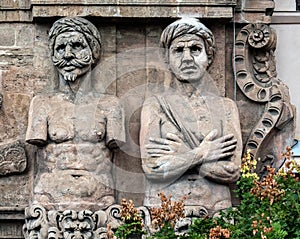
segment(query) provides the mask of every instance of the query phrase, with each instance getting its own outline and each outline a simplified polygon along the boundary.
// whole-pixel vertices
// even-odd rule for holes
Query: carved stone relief
[[[108,2],[102,5],[92,0],[76,4],[69,2],[63,6],[54,1],[46,5],[42,1],[34,0],[25,4],[8,2],[10,8],[0,10],[0,23],[13,22],[6,29],[21,21],[26,23],[18,25],[20,31],[27,29],[26,37],[16,31],[0,40],[0,89],[3,94],[0,98],[0,186],[6,193],[0,195],[0,217],[5,207],[15,206],[9,214],[23,213],[24,205],[29,205],[25,211],[25,224],[23,228],[25,238],[106,238],[106,224],[110,224],[114,230],[120,223],[120,206],[115,204],[115,179],[112,175],[114,149],[125,140],[123,109],[118,98],[103,93],[101,78],[107,78],[113,93],[121,97],[137,85],[142,85],[139,101],[135,92],[131,96],[128,108],[140,107],[144,96],[144,89],[151,83],[171,83],[164,93],[151,96],[144,102],[141,123],[138,110],[132,117],[127,108],[126,116],[135,122],[128,122],[128,137],[134,132],[134,146],[139,148],[138,142],[139,128],[143,170],[148,180],[144,201],[145,206],[155,206],[159,204],[157,193],[162,191],[167,195],[172,194],[175,200],[187,195],[185,211],[188,218],[175,226],[178,232],[191,223],[190,217],[200,217],[207,214],[213,215],[218,211],[231,205],[229,185],[238,178],[240,160],[243,149],[251,148],[252,157],[263,157],[257,170],[262,174],[265,165],[270,164],[276,167],[281,166],[280,154],[293,138],[293,107],[290,103],[286,86],[277,78],[274,55],[276,36],[266,24],[251,24],[242,29],[236,40],[234,62],[236,66],[237,82],[245,98],[245,105],[250,103],[259,107],[259,114],[247,119],[242,116],[250,107],[236,107],[236,102],[220,96],[227,95],[228,78],[232,77],[231,60],[231,45],[227,47],[228,38],[233,39],[230,24],[222,24],[234,18],[236,22],[270,22],[274,2],[270,0],[256,1],[227,0],[225,5],[217,1],[198,3],[193,7],[185,2],[162,7],[156,0],[150,7],[142,1],[134,6],[123,4],[115,6]],[[165,81],[170,72],[150,73],[149,68],[149,46],[157,48],[162,27],[169,23],[170,11],[176,19],[184,14],[202,16],[204,20],[215,19],[210,23],[211,31],[193,19],[179,21],[166,28],[161,37],[165,60],[173,77]],[[127,184],[129,191],[119,192],[119,197],[135,193],[129,190],[135,185],[136,177],[131,177],[131,172],[136,172],[143,178],[139,154],[132,156],[127,153],[132,149],[115,154],[128,171],[128,178],[118,175],[119,184]],[[49,33],[51,56],[57,75],[57,80],[48,61],[46,33],[49,29],[48,20],[70,14],[87,15],[96,21],[105,37],[103,43],[97,28],[83,18],[64,18],[55,22]],[[109,72],[104,72],[95,84],[94,71],[100,57],[103,44],[108,50],[102,55],[109,58]],[[11,238],[22,238],[10,232],[19,230],[24,218],[19,216],[17,229],[5,229],[15,224],[12,219],[4,224],[3,215],[0,221],[0,237]],[[141,207],[147,229],[151,223],[150,213],[146,207]],[[30,144],[30,161],[26,162],[24,142],[27,127],[26,141]],[[118,53],[133,48],[139,48],[139,54],[122,56]],[[129,19],[134,17],[143,18],[136,27],[121,18]],[[138,62],[139,73],[128,68]],[[52,89],[45,87],[48,81],[57,85]],[[24,43],[17,50],[15,40]],[[29,103],[33,95],[39,93],[33,99],[29,110]],[[20,6],[14,12],[12,4]],[[135,197],[142,202],[141,194]],[[61,11],[67,6],[71,11]],[[239,127],[240,122],[242,126],[242,136]],[[247,138],[243,145],[241,138]],[[28,128],[27,119],[28,108],[29,112]],[[0,33],[6,32],[0,27]],[[161,22],[154,19],[161,17]],[[137,58],[131,62],[132,56]]]
[[[219,210],[229,207],[231,202],[228,184],[238,179],[242,148],[241,135],[238,111],[235,103],[230,99],[218,96],[208,91],[212,82],[206,70],[213,61],[214,53],[214,37],[211,31],[196,19],[190,18],[184,18],[169,25],[163,32],[161,38],[161,44],[164,50],[164,57],[173,75],[171,87],[162,94],[157,94],[145,100],[142,111],[140,139],[143,168],[147,178],[144,206],[159,206],[157,195],[161,190],[166,195],[172,194],[175,200],[179,200],[184,194],[186,197],[185,206],[202,206],[208,213],[212,215]]]
[[[27,124],[27,113],[29,102],[30,97],[24,94],[7,92],[3,92],[0,96],[0,176],[11,175],[17,173],[19,174],[24,172],[27,166],[27,159],[25,151],[24,138],[25,133]]]
[[[256,124],[253,128],[245,144],[245,149],[250,149],[252,157],[262,159],[258,162],[257,171],[262,176],[266,165],[270,165],[278,168],[282,162],[282,157],[281,153],[284,152],[286,146],[292,146],[293,132],[287,125],[293,125],[294,109],[290,103],[288,89],[284,84],[277,76],[275,58],[274,53],[276,45],[276,34],[272,28],[264,24],[249,24],[242,29],[237,36],[235,46],[236,50],[234,58],[234,62],[236,69],[236,73],[237,83],[240,89],[248,99],[264,106],[263,112]],[[270,141],[279,134],[283,134],[285,140],[277,142]],[[281,150],[276,152],[274,149]]]
[[[110,230],[114,231],[122,224],[121,211],[121,205],[114,204],[104,210],[93,211],[87,210],[78,211],[74,210],[67,210],[63,211],[51,210],[49,211],[40,205],[36,205],[26,208],[25,213],[25,223],[23,227],[23,233],[26,238],[53,239],[107,239],[107,225],[110,225]],[[188,226],[192,224],[193,219],[205,216],[208,213],[205,208],[198,206],[186,206],[186,217],[178,221],[175,226],[175,231],[178,235],[186,233]],[[145,233],[148,235],[157,231],[154,225],[152,224],[150,210],[144,206],[139,206],[137,209],[142,218],[145,229]]]
[[[27,161],[25,152],[24,147],[24,143],[21,143],[21,141],[16,141],[11,143],[7,143],[0,145],[0,175],[5,175],[13,173],[18,173],[22,172],[26,169]]]
[[[48,211],[43,207],[39,205],[34,205],[25,209],[25,224],[23,228],[23,231],[25,238],[55,239],[102,239],[107,238],[107,224],[109,224],[114,231],[122,222],[120,210],[122,206],[118,205],[112,205],[105,210],[92,211],[88,210],[77,211],[75,210],[68,210],[62,211],[52,210]],[[139,207],[138,209],[142,216],[146,227],[150,226],[150,213],[146,207]]]
[[[24,227],[26,238],[30,238],[31,233],[40,234],[42,238],[82,238],[97,238],[92,235],[97,233],[99,215],[96,211],[109,207],[115,202],[114,183],[111,170],[112,170],[113,151],[124,139],[123,111],[116,97],[98,93],[93,90],[92,68],[96,65],[100,57],[101,43],[100,35],[96,27],[83,18],[76,17],[74,18],[63,18],[54,23],[49,33],[51,56],[58,73],[58,81],[57,88],[52,92],[35,96],[31,102],[26,137],[26,142],[37,146],[36,169],[36,176],[34,181],[32,206],[26,209],[26,223]]]

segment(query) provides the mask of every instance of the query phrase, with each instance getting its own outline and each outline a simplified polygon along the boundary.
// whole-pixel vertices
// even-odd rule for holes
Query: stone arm
[[[48,112],[47,114],[48,109],[47,98],[46,100],[43,96],[37,95],[32,100],[30,105],[29,112],[28,125],[26,133],[26,142],[33,145],[42,146],[46,144],[47,142],[48,127],[47,122]]]
[[[168,133],[165,138],[162,138],[160,129],[162,120],[165,113],[161,112],[159,104],[154,100],[147,100],[144,104],[141,116],[141,122],[140,140],[142,159],[143,161],[142,166],[147,178],[150,180],[166,181],[164,180],[174,180],[184,174],[187,170],[196,166],[205,164],[209,162],[212,164],[217,162],[218,160],[232,156],[234,150],[236,146],[236,139],[234,139],[232,134],[217,138],[217,131],[215,130],[211,131],[203,140],[198,147],[192,149],[178,136],[172,133]],[[211,167],[206,167],[204,173],[208,176],[212,172]]]
[[[161,181],[175,178],[179,176],[185,172],[189,167],[189,165],[193,157],[190,155],[186,155],[186,157],[179,157],[173,153],[168,155],[160,154],[158,151],[157,154],[153,154],[149,153],[147,147],[151,144],[151,140],[157,139],[163,141],[167,143],[167,139],[162,139],[160,128],[163,115],[161,111],[159,103],[153,98],[149,98],[144,102],[141,114],[140,144],[141,150],[142,162],[142,166],[146,176],[150,180],[154,180]],[[157,142],[158,147],[168,147],[168,145],[161,144]],[[187,152],[191,150],[190,149],[186,147],[186,149],[180,149]],[[169,150],[164,150],[167,152]]]
[[[240,170],[242,151],[242,141],[240,125],[239,116],[238,110],[235,102],[228,98],[224,98],[223,101],[224,108],[223,129],[223,135],[232,134],[236,141],[236,146],[234,150],[232,155],[213,162],[207,162],[203,164],[200,168],[200,174],[205,177],[209,178],[210,180],[225,184],[235,182],[239,178],[240,174]]]
[[[118,98],[117,98],[113,96],[106,96],[108,95],[104,96],[100,100],[101,103],[98,104],[98,109],[99,115],[101,115],[101,111],[105,108],[106,120],[106,132],[105,139],[107,147],[111,149],[111,150],[115,150],[122,147],[126,140],[125,131],[125,119],[124,110]]]

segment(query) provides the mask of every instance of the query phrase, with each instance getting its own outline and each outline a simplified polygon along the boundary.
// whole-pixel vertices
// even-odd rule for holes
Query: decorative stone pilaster
[[[278,168],[282,162],[282,154],[286,146],[290,146],[293,139],[293,127],[288,127],[289,124],[293,126],[294,108],[290,103],[288,89],[284,83],[277,77],[275,57],[274,53],[276,45],[276,34],[274,30],[267,25],[259,24],[250,24],[241,29],[236,38],[234,61],[233,63],[236,69],[236,78],[237,84],[244,95],[251,101],[253,101],[263,109],[260,117],[253,128],[249,136],[245,145],[245,149],[250,149],[252,157],[261,159],[258,164],[257,172],[263,175],[266,164]],[[254,116],[250,120],[255,120]]]

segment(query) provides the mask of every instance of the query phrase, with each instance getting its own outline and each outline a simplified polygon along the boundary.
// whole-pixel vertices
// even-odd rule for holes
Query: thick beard
[[[67,82],[73,82],[77,79],[78,75],[73,73],[68,73],[70,72],[66,73],[63,75],[64,80]]]

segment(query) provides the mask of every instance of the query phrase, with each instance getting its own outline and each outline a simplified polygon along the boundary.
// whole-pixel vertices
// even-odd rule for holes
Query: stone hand
[[[183,154],[191,150],[184,142],[183,140],[176,135],[171,133],[167,133],[165,138],[151,138],[149,139],[150,143],[146,145],[146,149],[149,156],[152,157],[159,157],[167,155]]]
[[[145,146],[148,157],[152,159],[147,164],[146,168],[144,164],[144,171],[148,173],[147,177],[153,180],[169,180],[169,179],[173,180],[181,176],[186,170],[192,166],[192,159],[189,158],[188,155],[191,150],[177,135],[171,133],[167,133],[166,138],[149,138],[150,143]]]
[[[212,130],[203,140],[197,148],[195,149],[196,153],[196,159],[202,161],[202,163],[217,161],[217,160],[229,157],[233,155],[234,155],[234,149],[236,148],[237,140],[233,138],[235,136],[232,134],[230,134],[217,138],[217,130]]]
[[[198,160],[201,160],[202,156],[202,163],[199,173],[203,176],[207,177],[214,181],[222,183],[230,183],[236,181],[239,177],[240,173],[239,166],[233,162],[227,159],[234,155],[237,142],[237,140],[233,138],[234,134],[230,134],[217,138],[217,130],[212,130],[204,139],[201,143],[199,147],[197,148],[196,153]]]
[[[234,182],[239,178],[240,174],[240,170],[239,166],[232,162],[228,161],[217,161],[219,162],[204,163],[200,168],[200,169],[199,173],[204,177],[210,178],[211,180],[222,183],[230,183]]]

